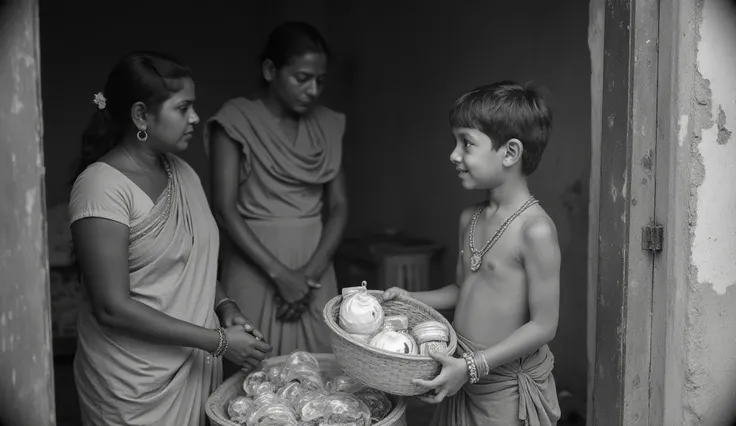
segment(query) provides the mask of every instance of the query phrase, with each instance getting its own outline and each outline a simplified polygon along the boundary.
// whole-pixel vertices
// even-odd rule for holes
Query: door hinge
[[[643,251],[644,250],[655,252],[661,251],[663,247],[664,231],[663,226],[654,224],[652,225],[644,226],[642,229],[642,235],[641,242]]]

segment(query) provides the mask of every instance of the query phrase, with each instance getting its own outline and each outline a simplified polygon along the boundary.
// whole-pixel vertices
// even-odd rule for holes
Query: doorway
[[[124,51],[145,46],[169,51],[187,59],[198,73],[200,114],[206,117],[235,92],[245,94],[256,81],[253,61],[270,27],[287,18],[307,19],[321,27],[338,52],[346,53],[337,62],[327,101],[347,113],[349,126],[345,162],[353,197],[351,209],[357,213],[348,232],[391,227],[438,241],[448,248],[446,259],[453,259],[457,216],[461,208],[475,201],[475,196],[457,190],[449,165],[445,121],[447,106],[461,92],[482,83],[510,76],[520,81],[535,80],[549,89],[557,123],[551,144],[531,186],[559,226],[564,257],[560,331],[551,349],[557,354],[556,373],[560,390],[569,391],[574,409],[585,412],[588,391],[588,327],[592,312],[609,319],[597,322],[598,336],[605,335],[617,318],[615,301],[596,312],[588,309],[588,259],[609,254],[588,249],[589,202],[594,202],[595,184],[591,192],[591,123],[590,55],[588,49],[588,2],[547,2],[527,0],[492,7],[478,1],[466,9],[454,7],[427,9],[427,5],[366,4],[323,1],[308,5],[286,1],[234,11],[219,3],[200,15],[183,12],[173,18],[164,5],[145,7],[151,14],[141,18],[133,7],[112,11],[90,2],[73,6],[95,13],[102,24],[94,28],[71,8],[44,1],[40,5],[45,157],[49,239],[56,235],[50,218],[61,217],[76,154],[77,140],[90,112],[91,94],[98,92],[113,61]],[[604,151],[600,154],[619,162],[600,163],[601,176],[615,175],[619,167],[630,167],[628,151]],[[208,188],[208,172],[199,143],[183,156],[196,168]],[[431,186],[417,173],[405,176],[407,158],[423,169],[437,171]],[[615,204],[617,215],[601,207],[601,221],[618,220],[632,210],[630,204]],[[625,66],[604,65],[603,81],[619,78]],[[204,21],[221,28],[236,28],[231,35],[205,34]],[[138,36],[119,37],[133,20],[139,28],[148,28]],[[621,354],[621,340],[596,340],[599,355],[607,343]],[[603,137],[628,138],[628,127],[613,127]],[[603,101],[616,111],[623,110],[624,98],[607,98],[604,92]],[[623,197],[622,188],[632,195],[632,180],[618,180],[613,186]],[[614,237],[626,234],[628,243],[636,233],[633,227],[615,229]],[[445,266],[439,284],[450,282],[453,268]],[[466,31],[454,32],[448,22],[465,22]],[[55,247],[64,248],[62,230],[58,242],[50,244],[49,259]],[[191,33],[173,31],[179,28],[201,28],[190,41]],[[613,277],[602,263],[596,276]],[[388,206],[375,214],[367,214],[377,206]],[[80,297],[72,287],[64,296]],[[390,6],[393,15],[386,18],[384,6]],[[623,41],[630,33],[611,35]],[[611,364],[622,363],[623,357],[610,360]],[[618,264],[611,259],[607,265],[615,269]],[[427,192],[408,189],[431,187]],[[611,288],[604,283],[600,295]],[[487,39],[504,41],[496,46]],[[416,10],[426,12],[418,20]],[[376,174],[376,164],[385,168]],[[620,271],[620,280],[630,276]],[[515,31],[525,22],[524,31]],[[646,261],[638,266],[646,271]],[[121,20],[115,25],[112,15]]]

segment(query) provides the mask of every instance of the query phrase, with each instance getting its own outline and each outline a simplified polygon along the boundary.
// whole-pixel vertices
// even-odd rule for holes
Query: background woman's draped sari
[[[342,155],[342,140],[345,128],[345,115],[318,105],[308,114],[300,118],[296,139],[289,140],[279,126],[278,121],[261,101],[237,98],[227,102],[204,126],[204,145],[208,152],[214,123],[218,123],[241,150],[241,164],[238,179],[238,212],[265,248],[285,266],[295,270],[302,268],[310,259],[319,245],[323,230],[322,213],[324,185],[335,178],[341,167]],[[337,294],[337,284],[334,268],[330,265],[324,275],[317,278],[323,287],[316,291],[314,300],[297,321],[283,322],[277,318],[278,305],[274,301],[276,291],[272,280],[226,236],[222,239],[220,281],[228,296],[236,300],[241,309],[263,334],[272,347],[274,356],[288,354],[295,350],[305,350],[311,352],[331,352],[330,335],[322,317],[322,310],[327,302]]]
[[[123,174],[105,163],[93,163],[75,182],[70,203],[71,222],[87,217],[100,217],[126,224],[130,227],[129,250],[130,297],[175,318],[211,329],[220,326],[213,309],[215,296],[219,235],[199,178],[192,168],[182,160],[172,155],[163,157],[170,171],[168,187],[155,203]],[[199,349],[161,345],[140,340],[124,333],[101,326],[94,317],[89,306],[84,306],[78,320],[79,339],[74,368],[84,425],[157,425],[200,426],[206,424],[204,405],[208,396],[222,380],[221,362]]]

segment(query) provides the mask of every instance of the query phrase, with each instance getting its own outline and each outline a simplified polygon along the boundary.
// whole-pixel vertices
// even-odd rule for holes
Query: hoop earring
[[[148,136],[145,130],[139,130],[136,135],[139,141],[143,142],[147,141]]]

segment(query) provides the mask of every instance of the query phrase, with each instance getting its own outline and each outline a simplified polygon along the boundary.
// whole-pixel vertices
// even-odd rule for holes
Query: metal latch
[[[663,246],[664,231],[663,226],[659,225],[649,225],[642,228],[642,235],[641,242],[643,250],[658,252],[662,250]]]

